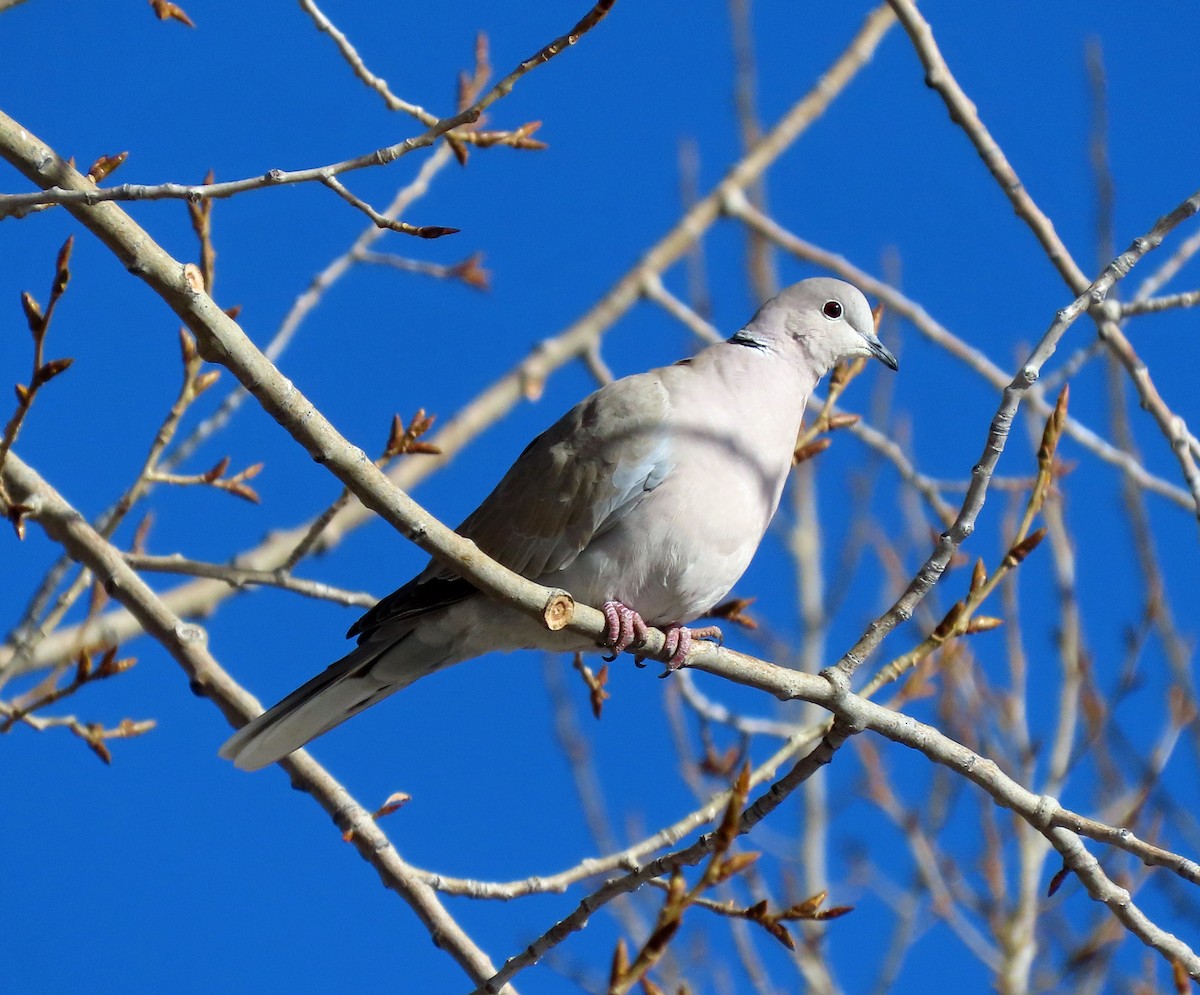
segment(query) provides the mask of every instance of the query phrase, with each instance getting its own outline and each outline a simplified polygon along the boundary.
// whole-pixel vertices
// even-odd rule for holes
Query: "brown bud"
[[[490,275],[488,271],[482,268],[480,264],[484,258],[483,253],[477,252],[447,270],[447,275],[460,280],[472,288],[485,291],[490,289]]]
[[[182,359],[185,365],[190,364],[197,356],[196,344],[194,339],[187,329],[181,327],[179,331],[179,335]]]
[[[1065,383],[1058,396],[1055,407],[1048,418],[1044,428],[1038,453],[1039,464],[1049,463],[1053,458],[1062,431],[1066,416],[1069,397],[1069,384]]]
[[[838,918],[848,914],[854,910],[854,906],[836,906],[819,912],[813,916],[813,921],[827,921]]]
[[[73,362],[73,358],[62,358],[45,362],[36,372],[34,381],[40,385],[48,382],[63,372],[71,366]]]
[[[834,430],[854,425],[861,421],[861,415],[853,413],[840,413],[832,416],[827,423],[830,430]]]
[[[629,968],[628,950],[624,938],[619,938],[615,948],[610,971],[610,984],[615,986],[617,982],[623,979]]]
[[[105,654],[96,672],[96,677],[102,679],[111,677],[127,671],[137,664],[136,658],[131,657],[116,659],[116,647],[112,647]]]
[[[125,151],[112,155],[104,155],[97,159],[87,171],[87,176],[95,183],[99,183],[123,164],[128,157],[129,151]]]
[[[154,12],[160,20],[173,19],[190,27],[194,28],[195,24],[179,6],[169,0],[148,0]]]
[[[69,279],[69,270],[68,266],[73,248],[74,236],[72,235],[65,240],[56,257],[56,279],[61,281],[64,288],[67,280]]]
[[[815,457],[829,448],[832,444],[832,440],[825,435],[801,447],[794,452],[793,457],[793,465],[797,465]]]
[[[88,729],[89,734],[84,737],[89,748],[107,765],[111,765],[112,761],[112,755],[101,737],[101,730],[94,726],[89,726]]]
[[[203,372],[196,377],[193,384],[193,388],[195,395],[199,395],[215,384],[219,379],[222,371],[215,369]]]
[[[376,821],[381,818],[391,814],[398,810],[411,800],[411,795],[404,792],[395,792],[387,798],[383,805],[372,814],[372,818]]]
[[[828,890],[822,890],[807,899],[788,908],[780,917],[790,919],[810,919],[818,912],[828,896]]]
[[[750,773],[748,765],[744,765],[733,785],[730,798],[720,825],[716,831],[716,840],[715,849],[719,854],[727,851],[739,833],[742,808],[748,797]]]
[[[1015,566],[1023,561],[1040,543],[1046,535],[1046,530],[1044,527],[1037,530],[1009,550],[1006,558]]]
[[[708,617],[721,618],[750,630],[758,629],[758,622],[745,611],[756,601],[755,597],[750,598],[733,598],[719,605],[708,613]]]
[[[261,504],[261,498],[254,489],[245,484],[235,481],[231,481],[225,488],[227,491],[252,503]]]
[[[1070,873],[1070,868],[1065,864],[1053,877],[1047,890],[1047,896],[1051,897],[1058,891],[1062,884]]]
[[[385,446],[383,456],[389,458],[403,452],[405,439],[405,429],[402,421],[398,413],[393,415],[387,442]]]
[[[135,531],[131,544],[131,551],[136,554],[140,554],[145,551],[146,543],[150,529],[153,523],[153,513],[147,513],[138,525]]]
[[[460,166],[466,166],[469,154],[467,146],[462,140],[451,134],[446,134],[446,140]],[[421,235],[420,237],[437,237],[431,236]]]
[[[981,588],[987,580],[986,569],[981,557],[977,561],[973,570],[969,589],[969,593],[973,594]]]
[[[732,855],[722,861],[716,877],[717,882],[722,882],[737,875],[757,861],[762,854],[755,852],[746,852]]]
[[[835,368],[831,381],[831,387],[836,386],[839,391],[847,385],[866,368],[866,357],[859,356],[841,363]]]
[[[932,635],[935,640],[943,640],[952,632],[965,611],[965,603],[958,600],[949,610],[935,629]]]
[[[42,334],[43,314],[40,306],[34,297],[28,292],[22,292],[21,297],[22,306],[25,314],[28,326],[35,336]]]
[[[234,480],[247,480],[252,479],[260,474],[266,464],[262,462],[258,462],[247,467],[235,476]]]
[[[461,229],[447,227],[435,226],[423,226],[415,229],[412,233],[421,238],[426,239],[435,239],[458,233]]]
[[[231,463],[231,457],[225,456],[220,461],[204,474],[202,479],[207,483],[211,483],[219,479],[224,475]]]

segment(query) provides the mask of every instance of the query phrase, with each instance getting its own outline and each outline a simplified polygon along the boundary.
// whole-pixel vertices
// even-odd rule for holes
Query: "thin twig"
[[[193,202],[211,198],[226,198],[249,191],[308,182],[325,182],[344,173],[388,164],[418,149],[429,147],[441,137],[464,125],[474,124],[488,107],[508,94],[523,76],[554,58],[573,45],[604,18],[615,4],[615,0],[599,0],[569,32],[557,38],[526,59],[470,106],[450,117],[440,119],[422,134],[360,156],[324,165],[293,170],[271,169],[257,176],[217,183],[189,185],[168,182],[159,184],[125,184],[113,187],[90,186],[74,188],[51,184],[34,193],[0,195],[0,220],[32,205],[50,204],[93,205],[116,201],[182,199]]]
[[[1172,411],[1161,397],[1147,369],[1118,325],[1119,304],[1101,309],[1109,287],[1099,288],[1089,282],[1058,236],[1050,220],[1035,203],[949,69],[934,40],[931,26],[921,15],[912,0],[888,0],[910,38],[926,72],[926,83],[942,97],[954,122],[960,125],[1020,218],[1031,228],[1046,254],[1073,293],[1080,297],[1091,294],[1089,303],[1101,338],[1121,362],[1137,390],[1142,407],[1152,414],[1176,456],[1193,499],[1196,517],[1200,524],[1200,470],[1193,455],[1200,443],[1193,437],[1182,417]],[[1157,226],[1142,240],[1136,240],[1129,252],[1129,265],[1158,245],[1164,232]],[[1200,193],[1189,198],[1173,214],[1168,230],[1200,210]]]
[[[759,212],[735,192],[726,199],[725,209],[732,215],[759,229],[796,256],[826,268],[883,301],[889,311],[907,318],[923,335],[996,388],[1003,390],[1011,378],[981,351],[962,340],[931,317],[922,307],[895,288],[853,265],[847,260],[800,238]],[[1189,492],[1150,473],[1135,459],[1072,417],[1065,428],[1072,439],[1104,461],[1119,468],[1142,487],[1188,509],[1194,508],[1194,501]],[[1067,377],[1047,377],[1042,391],[1030,392],[1029,403],[1038,414],[1045,418],[1052,409],[1043,396],[1047,385],[1052,381],[1056,384]],[[1101,347],[1093,345],[1093,353]]]
[[[176,574],[217,579],[237,589],[248,587],[268,586],[290,591],[306,597],[328,601],[341,605],[370,608],[378,601],[377,597],[367,592],[350,591],[324,583],[295,577],[283,571],[266,571],[242,568],[235,565],[219,564],[193,560],[178,554],[156,556],[143,554],[124,553],[125,562],[137,571]]]

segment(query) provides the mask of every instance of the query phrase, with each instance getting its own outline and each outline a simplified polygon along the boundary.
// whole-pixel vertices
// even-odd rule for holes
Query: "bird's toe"
[[[610,601],[601,606],[607,623],[604,645],[611,651],[604,659],[610,662],[627,649],[638,646],[645,642],[648,631],[647,625],[637,612],[620,602]]]
[[[693,629],[678,625],[672,625],[664,629],[664,651],[668,657],[666,664],[667,669],[662,676],[666,676],[684,666],[693,644],[696,639],[711,639],[722,645],[723,635],[719,627],[711,626]]]

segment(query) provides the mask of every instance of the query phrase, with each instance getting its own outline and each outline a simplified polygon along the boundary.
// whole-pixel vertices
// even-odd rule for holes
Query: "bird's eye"
[[[841,317],[843,313],[843,308],[841,303],[836,300],[829,300],[822,306],[822,313],[828,318],[833,319],[837,319]]]

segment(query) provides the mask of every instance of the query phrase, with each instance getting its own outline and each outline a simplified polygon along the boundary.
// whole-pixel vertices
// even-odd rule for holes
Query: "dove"
[[[607,619],[603,645],[614,655],[639,645],[650,625],[663,629],[670,670],[683,665],[695,638],[721,638],[717,628],[686,628],[722,601],[747,568],[779,504],[791,465],[806,403],[817,382],[840,361],[853,357],[874,357],[896,371],[896,359],[877,337],[870,305],[860,291],[843,281],[818,277],[797,282],[763,304],[744,329],[676,364],[612,381],[583,400],[528,445],[492,492],[456,530],[501,564],[544,586],[568,591],[576,601],[600,607]],[[551,632],[538,620],[481,592],[436,559],[423,572],[372,607],[347,633],[359,639],[356,648],[234,734],[219,751],[241,769],[254,770],[280,759],[352,716],[430,673],[488,652],[527,649],[576,652],[596,649],[598,644],[570,631]]]

